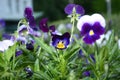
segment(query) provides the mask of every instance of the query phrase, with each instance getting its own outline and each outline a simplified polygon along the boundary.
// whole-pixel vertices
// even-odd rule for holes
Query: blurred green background
[[[43,11],[44,13],[42,17],[48,17],[50,21],[61,20],[59,19],[64,19],[66,18],[66,14],[64,12],[64,7],[70,2],[71,2],[82,5],[85,9],[85,14],[92,14],[97,12],[98,13],[102,13],[106,14],[107,10],[106,0],[36,0],[32,1],[34,2],[34,10],[37,11]],[[114,14],[118,14],[120,11],[120,0],[111,0],[111,6],[113,15]]]

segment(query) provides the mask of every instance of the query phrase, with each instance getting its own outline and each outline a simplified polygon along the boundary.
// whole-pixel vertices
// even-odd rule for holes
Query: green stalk
[[[72,24],[72,28],[71,32],[70,43],[72,41],[74,30],[75,19],[73,19]]]

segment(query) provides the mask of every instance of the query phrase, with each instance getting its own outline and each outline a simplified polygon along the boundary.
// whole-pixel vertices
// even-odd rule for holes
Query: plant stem
[[[71,32],[70,43],[72,41],[74,30],[75,19],[73,19],[72,24],[72,28]],[[73,18],[74,18],[74,17],[73,16]]]

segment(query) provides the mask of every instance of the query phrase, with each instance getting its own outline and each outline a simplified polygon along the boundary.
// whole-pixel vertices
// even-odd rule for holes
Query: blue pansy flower
[[[85,43],[90,44],[94,44],[92,43],[96,42],[96,40],[98,40],[103,33],[104,35],[105,29],[105,24],[106,26],[105,20],[103,16],[99,14],[93,14],[92,16],[86,15],[83,16],[78,20],[77,27],[80,31],[82,36],[83,36],[83,39]]]
[[[53,36],[52,39],[52,44],[55,48],[63,50],[62,49],[68,48],[66,47],[69,45],[70,41],[70,34],[67,32],[62,35],[55,35],[57,34],[53,35],[51,36]]]

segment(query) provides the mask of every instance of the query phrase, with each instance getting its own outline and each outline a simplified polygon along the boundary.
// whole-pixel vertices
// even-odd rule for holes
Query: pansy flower
[[[9,48],[9,47],[14,45],[14,42],[11,40],[2,40],[4,41],[0,41],[0,51],[3,52]]]
[[[68,48],[66,47],[69,45],[70,41],[70,34],[67,32],[62,35],[55,35],[57,34],[53,35],[51,36],[53,36],[52,39],[52,44],[55,48],[63,50],[62,49]]]
[[[30,50],[31,51],[35,50],[34,49],[34,45],[31,43],[27,43],[26,45],[26,49]]]
[[[89,77],[90,75],[90,71],[84,71],[83,74],[84,76]]]
[[[14,36],[8,33],[3,33],[2,35],[2,39],[6,39],[11,40],[9,39],[16,38]]]
[[[0,28],[5,27],[6,24],[4,19],[0,19]]]
[[[83,39],[85,43],[90,44],[94,44],[92,43],[96,42],[96,40],[98,40],[103,33],[104,35],[105,29],[105,24],[106,26],[105,20],[103,16],[99,14],[93,14],[92,16],[86,15],[83,16],[78,20],[77,27],[80,31],[82,36],[83,36]]]
[[[21,55],[23,52],[22,50],[17,50],[15,53],[15,55],[16,57]]]
[[[47,18],[43,18],[39,23],[39,29],[43,31],[44,32],[50,32],[48,31],[53,32],[55,31],[55,26],[54,25],[48,26],[47,21],[48,23],[48,19]]]
[[[84,8],[82,6],[74,4],[68,4],[65,8],[64,10],[66,14],[70,15],[74,13],[74,9],[75,11],[75,13],[81,15],[83,15],[85,12]]]
[[[24,11],[24,15],[28,22],[29,22],[29,26],[33,29],[36,29],[36,25],[35,20],[33,14],[32,8],[28,7],[26,7]]]
[[[22,25],[18,28],[17,32],[18,30],[19,35],[23,35],[22,36],[30,34],[31,35],[38,37],[41,35],[40,32],[34,30],[28,26],[26,25]]]
[[[33,74],[33,70],[32,72],[31,68],[27,67],[23,70],[25,71],[27,75],[26,78],[28,78],[32,76]]]

